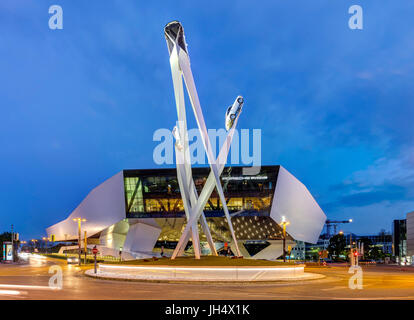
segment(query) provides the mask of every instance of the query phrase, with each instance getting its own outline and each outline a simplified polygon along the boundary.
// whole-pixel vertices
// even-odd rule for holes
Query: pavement
[[[383,265],[362,267],[363,275],[362,289],[350,289],[348,283],[352,274],[348,273],[348,267],[340,265],[329,267],[318,267],[306,268],[305,271],[325,275],[324,279],[289,282],[242,284],[169,283],[135,282],[95,279],[84,275],[85,270],[93,268],[92,265],[79,267],[74,265],[67,265],[64,260],[46,258],[32,257],[24,264],[12,265],[0,264],[0,300],[9,299],[44,299],[48,300],[57,299],[80,299],[84,300],[93,299],[120,299],[169,300],[184,299],[188,300],[233,299],[241,300],[270,299],[284,300],[311,299],[336,300],[349,299],[355,300],[376,299],[403,299],[414,300],[414,267],[387,266]],[[49,280],[53,285],[60,284],[56,279],[56,271],[59,267],[62,272],[62,289],[49,288]]]

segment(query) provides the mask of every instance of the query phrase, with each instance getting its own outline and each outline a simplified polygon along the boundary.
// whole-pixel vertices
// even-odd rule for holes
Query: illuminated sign
[[[3,260],[6,261],[11,261],[13,260],[12,243],[10,242],[4,242],[3,245]]]
[[[238,177],[222,177],[222,180],[229,180],[227,181],[236,180],[266,180],[269,178],[266,176],[240,176]]]

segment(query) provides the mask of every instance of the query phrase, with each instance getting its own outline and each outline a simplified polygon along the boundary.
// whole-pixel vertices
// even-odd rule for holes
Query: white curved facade
[[[88,237],[94,235],[126,218],[125,213],[125,204],[124,185],[123,170],[104,182],[92,190],[73,212],[64,220],[46,229],[48,236],[55,235],[55,241],[74,240],[78,238],[78,223],[72,220],[75,218],[83,218],[87,220],[82,223],[82,232],[87,231]]]
[[[276,222],[281,222],[283,215],[289,223],[286,227],[287,232],[296,240],[312,243],[316,243],[325,223],[326,216],[306,187],[296,178],[283,167],[280,165],[276,187],[270,215]]]
[[[83,218],[87,220],[82,223],[82,239],[86,230],[88,238],[93,237],[100,243],[101,247],[116,255],[120,248],[133,257],[142,254],[150,254],[157,241],[177,241],[185,224],[185,215],[172,208],[170,212],[155,212],[157,205],[164,206],[162,210],[167,211],[166,205],[177,206],[179,196],[179,188],[170,194],[171,190],[165,192],[166,198],[174,197],[171,201],[167,199],[143,200],[142,204],[131,198],[139,196],[146,198],[145,192],[151,192],[151,188],[159,182],[154,182],[146,186],[142,177],[150,171],[152,182],[166,177],[172,179],[176,173],[174,169],[156,169],[152,170],[123,170],[93,189],[72,213],[66,219],[46,229],[48,236],[54,234],[55,241],[78,240],[78,225],[74,218]],[[295,240],[312,243],[316,243],[326,220],[326,216],[306,187],[282,166],[265,166],[257,177],[269,180],[269,188],[265,189],[271,199],[266,210],[259,211],[233,209],[232,220],[242,255],[249,258],[270,259],[280,256],[282,250],[280,237],[281,229],[279,225],[284,217],[289,223],[286,229],[288,234],[287,245],[295,247]],[[219,208],[212,212],[208,211],[208,205],[219,204],[218,199],[211,198],[204,209],[214,240],[219,243],[229,242],[230,248],[234,246],[225,228]],[[267,182],[242,175],[241,167],[226,168],[222,177],[224,186],[233,183],[255,184],[263,186]],[[247,244],[256,241],[266,242],[267,247],[255,252],[250,251]],[[228,204],[230,208],[238,195],[227,190]],[[135,177],[136,188],[128,189],[127,180]],[[208,168],[195,169],[195,177],[200,177],[200,171],[204,170],[208,174]],[[253,204],[266,201],[266,197],[253,202]],[[243,199],[243,207],[246,199],[255,199],[250,195]],[[144,211],[144,207],[148,212],[134,213],[133,211]],[[226,172],[233,172],[230,178]]]

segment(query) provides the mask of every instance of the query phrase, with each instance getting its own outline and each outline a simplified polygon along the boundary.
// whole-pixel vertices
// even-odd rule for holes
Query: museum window
[[[141,180],[137,177],[128,177],[124,179],[125,190],[126,204],[126,212],[144,212],[144,205]]]

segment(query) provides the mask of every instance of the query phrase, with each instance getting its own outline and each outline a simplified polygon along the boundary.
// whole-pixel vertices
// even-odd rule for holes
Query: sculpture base
[[[107,264],[100,264],[96,275],[93,269],[84,273],[88,276],[105,279],[127,280],[132,281],[138,281],[197,282],[254,282],[285,281],[304,280],[319,279],[324,277],[318,274],[308,273],[304,272],[304,265],[268,266],[179,266],[157,265],[145,266],[147,265],[125,265],[115,264],[111,265]]]

